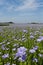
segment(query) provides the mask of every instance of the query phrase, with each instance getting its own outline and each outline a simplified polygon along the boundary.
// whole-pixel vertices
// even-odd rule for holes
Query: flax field
[[[41,28],[39,27],[38,29],[30,27],[26,27],[25,29],[17,28],[14,29],[9,27],[10,28],[6,27],[1,30],[3,31],[0,31],[0,65],[43,65],[43,28]]]

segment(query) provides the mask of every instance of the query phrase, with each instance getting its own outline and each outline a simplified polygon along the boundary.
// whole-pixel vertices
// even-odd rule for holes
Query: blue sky
[[[23,23],[36,22],[43,22],[43,0],[0,0],[0,22],[7,22],[12,21],[16,23]]]

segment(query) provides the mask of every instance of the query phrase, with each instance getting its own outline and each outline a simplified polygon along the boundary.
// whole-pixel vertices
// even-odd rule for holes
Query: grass
[[[41,42],[37,42],[37,39],[40,37],[38,36],[43,36],[43,34],[38,33],[41,32],[43,33],[43,29],[38,30],[39,32],[36,32],[37,30],[28,28],[25,29],[29,32],[23,32],[23,30],[17,29],[13,30],[15,29],[12,30],[11,28],[6,28],[2,30],[4,31],[2,32],[0,32],[0,65],[4,65],[8,63],[11,63],[9,65],[15,64],[18,65],[43,65],[43,56],[41,57],[38,55],[39,53],[43,55],[43,39]],[[14,60],[15,56],[16,53],[18,48],[22,46],[25,46],[23,47],[27,48],[26,54],[27,54],[26,60],[23,62],[17,60],[19,59]],[[33,54],[29,53],[29,50],[33,48],[34,46],[38,46],[38,50],[34,53]],[[9,57],[4,59],[1,57],[5,54],[7,54],[8,52],[9,56]],[[34,61],[33,63],[33,60],[31,59],[36,58],[38,59],[38,62]],[[2,49],[2,45],[5,44],[5,48],[4,46],[5,50]],[[35,37],[33,38],[31,40],[30,35],[33,35]],[[16,48],[16,50],[14,51],[11,49]],[[14,46],[14,44],[18,44],[18,46]],[[32,34],[29,33],[33,32],[32,33]],[[36,33],[36,35],[35,35],[35,31]],[[6,50],[7,47],[8,50]],[[2,43],[2,44],[1,45],[1,43]],[[8,43],[10,44],[7,44]]]

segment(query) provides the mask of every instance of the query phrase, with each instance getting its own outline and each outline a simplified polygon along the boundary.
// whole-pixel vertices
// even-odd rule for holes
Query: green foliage
[[[18,65],[43,65],[43,57],[41,57],[37,54],[40,54],[38,53],[43,54],[43,41],[39,42],[37,42],[37,40],[39,36],[40,35],[41,37],[42,34],[38,33],[42,31],[40,30],[41,31],[37,30],[40,31],[36,33],[36,36],[34,33],[36,32],[35,28],[34,30],[32,30],[29,28],[25,29],[29,32],[22,32],[24,31],[20,29],[16,30],[18,29],[5,28],[4,30],[3,28],[3,32],[0,32],[0,65],[4,65],[8,63],[11,63],[9,65],[15,64]],[[27,52],[25,53],[27,53],[27,57],[25,61],[23,62],[18,61],[18,59],[14,60],[15,56],[16,53],[18,48],[22,46],[25,46],[23,47],[27,48]],[[38,46],[38,50],[34,53],[33,54],[29,53],[29,50],[33,48],[34,46]],[[9,54],[9,57],[5,59],[4,59],[1,57],[5,54]],[[37,58],[38,60],[38,62],[33,62],[32,60],[33,58]],[[33,33],[32,35],[35,37],[31,39],[30,36],[31,31]],[[2,45],[5,44],[5,48],[4,46],[5,50],[2,49]],[[16,50],[15,51],[11,49],[16,48]],[[17,46],[14,46],[14,44],[17,44]],[[42,32],[43,34],[43,31]],[[1,43],[2,43],[2,44],[1,45]],[[7,49],[6,50],[6,48],[7,48]]]
[[[0,23],[0,26],[9,26],[9,23]]]

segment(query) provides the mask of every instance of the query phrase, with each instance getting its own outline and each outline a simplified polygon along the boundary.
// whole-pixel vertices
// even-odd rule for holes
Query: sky
[[[25,23],[36,22],[40,22],[38,23],[42,22],[43,24],[43,0],[0,0],[0,22],[7,22],[11,21],[17,23]]]

